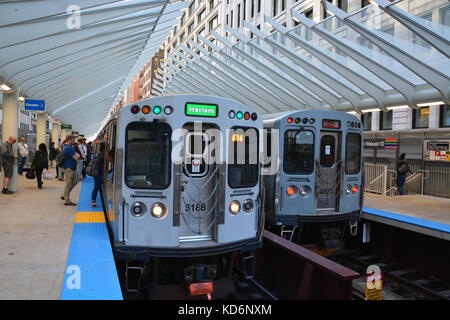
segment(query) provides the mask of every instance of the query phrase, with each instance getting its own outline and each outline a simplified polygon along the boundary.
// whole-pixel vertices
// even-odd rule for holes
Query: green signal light
[[[236,114],[236,118],[238,119],[242,119],[243,115],[244,114],[240,111],[239,110]]]
[[[155,106],[153,109],[154,114],[158,114],[161,113],[162,108],[160,107],[162,106]]]

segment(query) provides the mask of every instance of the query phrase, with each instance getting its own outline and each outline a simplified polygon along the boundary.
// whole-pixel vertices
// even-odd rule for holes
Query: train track
[[[383,290],[387,290],[404,299],[411,300],[450,300],[450,288],[440,280],[432,277],[425,276],[413,268],[405,266],[400,263],[394,263],[386,264],[382,263],[380,258],[376,255],[361,251],[355,250],[346,252],[331,258],[336,262],[341,264],[360,273],[362,277],[365,277],[367,267],[371,265],[378,265],[383,275]],[[359,290],[354,290],[353,295],[353,299],[364,299],[364,293]]]

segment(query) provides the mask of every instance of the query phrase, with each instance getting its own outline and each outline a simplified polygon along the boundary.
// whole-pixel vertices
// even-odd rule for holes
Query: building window
[[[241,6],[242,5],[238,4],[237,15],[237,27],[240,28],[240,18]]]
[[[337,2],[338,8],[339,8],[344,11],[347,12],[348,8],[348,0],[338,0],[338,4]]]
[[[210,10],[213,10],[217,3],[216,4],[216,0],[211,0],[210,3]]]
[[[192,22],[188,27],[188,34],[190,34],[194,29],[194,22]]]
[[[369,5],[370,5],[370,1],[368,0],[361,0],[361,8],[363,8]]]
[[[229,16],[227,13],[226,18],[226,25],[229,25]]]
[[[175,26],[173,30],[173,35],[175,36],[177,32],[177,26]]]
[[[206,16],[206,9],[203,9],[198,15],[198,23],[200,23]]]
[[[311,9],[305,12],[305,16],[310,19],[313,19],[313,9]]]
[[[392,130],[392,124],[393,112],[392,110],[387,112],[381,111],[380,114],[380,130]]]
[[[361,117],[361,120],[363,124],[363,127],[364,131],[369,131],[371,130],[372,122],[372,113],[370,112],[366,113],[363,113]]]
[[[197,33],[203,36],[205,36],[205,28],[204,27]]]
[[[450,105],[443,105],[441,106],[440,107],[440,127],[450,127]]]
[[[246,18],[246,0],[244,0],[243,5],[243,19],[245,22]]]
[[[230,26],[233,27],[233,10],[231,10],[230,17]]]
[[[179,26],[182,27],[184,25],[186,16],[184,12],[183,14],[180,21],[181,25]]]
[[[214,30],[218,25],[218,16],[217,14],[214,18],[209,21],[209,30]]]
[[[194,0],[189,7],[189,15],[192,15],[195,10],[195,0]]]
[[[282,0],[282,5],[281,9],[283,12],[286,8],[286,0]]]
[[[261,9],[261,0],[258,0],[258,13],[260,13]]]
[[[255,17],[254,16],[255,7],[255,3],[254,1],[256,0],[252,0],[251,5],[251,18]]]
[[[278,13],[278,0],[273,0],[273,16],[276,16]]]
[[[413,110],[413,128],[428,128],[429,124],[429,107],[421,107],[421,108]]]

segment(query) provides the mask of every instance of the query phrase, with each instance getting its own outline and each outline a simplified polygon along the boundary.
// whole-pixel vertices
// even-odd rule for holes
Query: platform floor
[[[61,294],[76,211],[76,206],[64,206],[60,197],[64,187],[64,183],[55,179],[51,180],[43,180],[43,189],[38,189],[36,180],[27,180],[24,175],[18,177],[18,192],[12,195],[5,195],[0,193],[0,299],[59,299]],[[71,193],[71,199],[76,202],[79,196],[80,184],[78,184]],[[4,176],[0,173],[0,183]],[[51,169],[54,175],[55,170]]]

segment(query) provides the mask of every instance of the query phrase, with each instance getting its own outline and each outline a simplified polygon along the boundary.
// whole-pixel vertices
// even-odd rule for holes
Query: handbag
[[[26,178],[29,179],[35,179],[35,171],[34,169],[30,169],[26,174]]]

